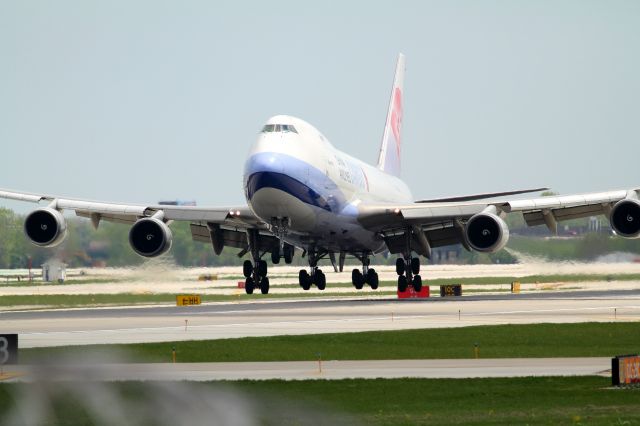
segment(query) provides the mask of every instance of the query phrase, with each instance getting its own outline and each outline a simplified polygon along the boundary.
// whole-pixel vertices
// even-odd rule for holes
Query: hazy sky
[[[417,198],[532,187],[547,185],[562,193],[640,187],[640,1],[414,1],[363,2],[129,1],[0,1],[0,187],[103,200],[154,203],[161,199],[196,199],[201,206],[244,203],[241,180],[244,158],[266,118],[281,113],[296,115],[318,127],[338,148],[369,162],[376,162],[397,53],[407,54],[403,130],[403,175]]]

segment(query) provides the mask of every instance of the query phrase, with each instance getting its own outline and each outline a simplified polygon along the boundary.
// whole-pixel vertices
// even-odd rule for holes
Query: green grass
[[[20,360],[27,363],[57,355],[83,355],[91,351],[116,350],[128,353],[134,360],[142,362],[169,362],[171,358],[171,348],[176,346],[178,362],[280,361],[314,360],[320,352],[324,360],[426,359],[457,358],[473,358],[474,343],[479,343],[481,358],[556,357],[591,357],[640,352],[640,323],[619,322],[613,323],[546,324],[478,326],[443,329],[426,329],[290,336],[254,337],[230,339],[134,344],[126,345],[107,345],[20,349]]]
[[[119,293],[117,294],[63,295],[10,295],[0,297],[0,306],[10,307],[13,306],[36,305],[63,307],[72,307],[88,305],[130,304],[147,303],[167,302],[171,301],[175,302],[175,295],[171,294],[141,294]]]
[[[65,280],[63,283],[53,282],[45,282],[39,277],[37,277],[31,281],[23,279],[20,281],[14,280],[4,281],[0,277],[0,287],[28,287],[60,285],[72,285],[95,284],[110,284],[123,282],[127,280],[123,278],[112,278],[108,277],[102,278],[74,278]]]
[[[503,425],[526,424],[637,424],[640,420],[640,390],[616,390],[606,389],[611,379],[599,377],[568,377],[537,378],[457,379],[426,380],[422,379],[315,381],[287,382],[280,381],[258,382],[239,382],[236,387],[256,396],[271,394],[284,396],[287,400],[353,415],[364,424],[385,425],[447,424],[484,424]]]
[[[123,408],[127,417],[136,424],[154,424],[153,418],[165,408],[180,411],[183,425],[200,416],[221,419],[221,413],[202,411],[203,402],[221,396],[208,392],[221,392],[241,399],[236,408],[242,409],[241,402],[248,402],[252,409],[244,412],[255,416],[255,424],[272,425],[324,424],[403,425],[512,425],[519,424],[542,425],[555,424],[578,425],[631,425],[640,423],[640,390],[609,389],[610,379],[596,376],[580,377],[463,379],[324,380],[294,381],[226,382],[161,384],[150,382],[107,383],[100,389],[121,402],[102,408],[100,404],[90,408],[80,402],[88,396],[68,385],[42,387],[36,384],[0,384],[0,423],[5,424],[17,398],[30,398],[34,395],[45,396],[44,401],[51,401],[51,410],[44,420],[46,424],[71,425],[104,424],[109,417],[97,417],[91,414],[96,409],[106,414]],[[175,407],[159,407],[168,402],[166,393],[159,390],[164,385],[174,390]],[[32,403],[33,407],[46,408],[50,406]],[[218,410],[229,411],[217,404]],[[59,391],[71,387],[72,392]]]
[[[176,294],[163,293],[159,294],[148,294],[116,293],[118,294],[60,295],[9,295],[0,297],[0,307],[33,306],[63,308],[85,306],[109,306],[166,303],[176,303]],[[208,302],[257,301],[264,299],[303,298],[368,296],[384,296],[395,295],[396,291],[378,291],[366,293],[354,291],[350,292],[338,293],[314,291],[285,294],[271,293],[263,296],[257,289],[252,296],[242,293],[235,295],[202,295],[201,299],[203,303]]]

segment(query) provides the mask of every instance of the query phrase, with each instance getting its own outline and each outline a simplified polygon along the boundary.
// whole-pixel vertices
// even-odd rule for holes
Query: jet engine
[[[471,217],[467,223],[465,229],[465,237],[469,245],[473,250],[481,252],[496,252],[503,248],[508,241],[509,235],[509,230],[507,225],[500,217],[493,213],[489,212],[482,212]]]
[[[140,219],[133,225],[129,233],[129,241],[131,246],[136,253],[144,257],[155,257],[165,253],[171,248],[172,242],[172,233],[169,227],[160,219],[153,217],[149,217]]]
[[[66,238],[67,232],[67,224],[61,212],[49,207],[36,209],[26,217],[24,224],[24,231],[29,240],[34,244],[43,247],[52,247],[58,245]]]
[[[616,203],[613,207],[610,214],[610,224],[617,234],[626,238],[636,238],[640,236],[640,201],[633,199],[627,198]]]

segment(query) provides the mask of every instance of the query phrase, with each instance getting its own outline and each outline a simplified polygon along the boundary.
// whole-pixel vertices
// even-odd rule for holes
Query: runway
[[[88,380],[97,381],[150,380],[173,381],[256,380],[280,379],[285,380],[336,379],[413,378],[472,378],[594,375],[607,373],[611,366],[611,358],[525,358],[521,359],[452,359],[430,360],[398,360],[302,362],[254,362],[220,363],[132,364],[124,364],[20,366],[5,367],[5,371],[12,377],[5,381],[69,381]]]
[[[163,306],[159,307],[134,307],[13,312],[0,312],[2,333],[20,333],[20,347],[31,347],[194,340],[260,336],[305,334],[453,327],[494,324],[516,324],[550,322],[564,323],[581,322],[640,321],[640,293],[636,290],[562,292],[473,296],[457,298],[435,298],[423,300],[371,299],[333,300],[306,300],[268,301],[258,299],[250,303],[218,303],[192,307]]]

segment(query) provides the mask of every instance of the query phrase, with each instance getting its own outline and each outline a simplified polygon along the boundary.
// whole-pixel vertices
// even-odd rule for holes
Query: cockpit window
[[[294,126],[293,125],[283,124],[268,124],[263,127],[262,132],[262,133],[281,132],[289,132],[298,133]]]

